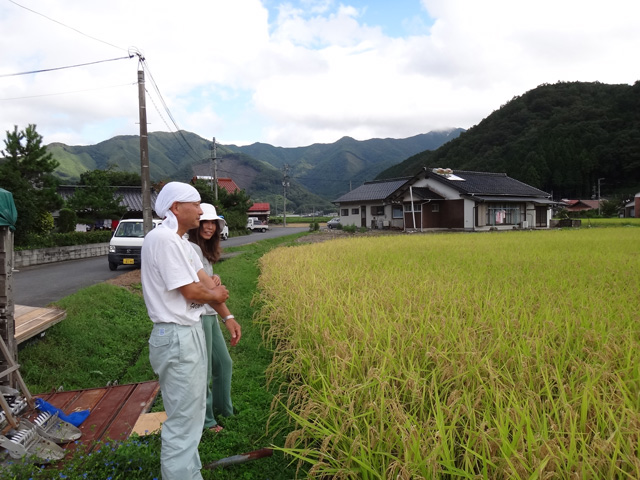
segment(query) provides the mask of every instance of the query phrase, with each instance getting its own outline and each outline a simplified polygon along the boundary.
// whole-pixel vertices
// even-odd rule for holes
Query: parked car
[[[341,226],[340,219],[339,217],[334,217],[327,222],[327,226],[329,229],[338,228]]]
[[[143,219],[125,219],[120,221],[109,243],[108,261],[109,269],[115,271],[119,265],[135,265],[140,266],[141,262],[141,249],[144,238],[144,234]],[[160,224],[162,220],[153,219],[153,228]]]

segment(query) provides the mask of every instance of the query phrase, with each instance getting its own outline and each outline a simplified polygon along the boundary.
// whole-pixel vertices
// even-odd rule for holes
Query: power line
[[[98,87],[90,89],[77,90],[75,91],[63,92],[44,94],[27,96],[17,97],[4,98],[0,98],[0,101],[5,101],[18,100],[51,96],[72,94],[79,93],[108,89],[113,88],[118,88],[124,86],[128,86],[135,85],[135,83],[128,83],[124,84],[116,85],[102,87]]]
[[[182,131],[177,124],[164,99],[150,70],[148,65],[144,57],[140,56],[140,62],[145,70],[148,74],[150,78],[155,91],[162,104],[165,111],[176,129],[178,134],[195,155],[198,155],[198,153],[195,149],[189,142],[184,135]],[[197,160],[197,159],[187,152],[192,159]]]
[[[15,73],[5,74],[0,75],[0,78],[7,77],[17,76],[47,72],[65,69],[74,68],[102,63],[120,60],[133,58],[134,55],[130,55],[128,56],[96,61],[80,64],[71,65],[67,66],[57,67],[46,69]]]
[[[41,16],[47,19],[64,27],[72,30],[86,37],[99,42],[121,50],[128,50],[105,41],[89,35],[84,33],[77,29],[69,26],[63,23],[38,12],[15,2],[14,0],[8,0],[12,3],[19,7]]]
[[[0,77],[22,75],[39,73],[67,68],[71,68],[109,61],[118,60],[124,58],[131,58],[136,54],[139,58],[139,63],[146,71],[150,79],[154,89],[168,116],[171,121],[176,128],[177,133],[184,143],[194,154],[199,155],[194,147],[190,144],[177,124],[164,99],[147,64],[143,55],[134,48],[126,49],[123,48],[87,34],[77,29],[45,15],[22,5],[12,0],[8,0],[17,6],[43,17],[66,28],[70,29],[86,37],[99,42],[121,50],[128,51],[128,57],[123,57],[114,59],[88,63],[79,65],[27,72],[12,74],[0,75]],[[169,130],[171,130],[164,118],[161,114],[155,102],[151,99],[159,115]],[[185,151],[192,159],[197,160],[179,141],[179,143]]]
[[[185,141],[186,143],[186,140],[183,135],[179,136],[176,135],[175,132],[172,132],[170,127],[162,114],[159,109],[152,96],[150,94],[149,97],[156,110],[157,114],[158,114],[170,133],[172,134],[180,146],[185,152],[189,156],[196,161],[201,161],[206,159],[199,158],[195,158],[190,151],[189,152],[182,142]],[[187,143],[187,144],[193,151],[193,148]],[[146,93],[150,93],[149,91],[145,89]],[[181,140],[180,136],[182,137],[182,141]]]

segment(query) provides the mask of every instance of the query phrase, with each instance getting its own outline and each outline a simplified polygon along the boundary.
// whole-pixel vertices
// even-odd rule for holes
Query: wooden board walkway
[[[15,305],[14,309],[15,331],[16,344],[19,344],[43,332],[48,328],[66,318],[66,311],[52,308],[32,307],[20,305]]]

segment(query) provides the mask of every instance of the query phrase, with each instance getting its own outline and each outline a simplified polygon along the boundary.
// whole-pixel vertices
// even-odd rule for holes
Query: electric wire
[[[163,107],[169,118],[175,127],[178,134],[195,155],[199,156],[196,150],[186,138],[177,123],[173,115],[169,109],[164,99],[145,59],[141,57],[140,62],[147,73],[151,81],[151,83]],[[188,152],[187,152],[192,159],[199,160]]]
[[[64,27],[74,31],[86,37],[99,42],[115,48],[121,50],[128,50],[105,41],[89,35],[84,33],[77,29],[69,26],[61,22],[56,20],[36,11],[22,5],[18,3],[13,0],[9,0],[10,2],[19,7],[38,15],[42,16],[48,20],[58,24]]]
[[[125,57],[120,57],[109,59],[72,65],[31,71],[21,72],[6,74],[0,74],[0,78],[33,74],[48,72],[66,69],[73,68],[81,67],[91,65],[108,62],[120,60],[133,58],[133,54]]]
[[[65,95],[95,91],[121,87],[126,86],[131,86],[136,84],[130,82],[123,84],[109,86],[99,87],[89,89],[77,90],[73,91],[52,93],[36,95],[16,97],[0,98],[0,101],[6,101],[27,99],[44,97],[49,96]]]
[[[182,142],[186,140],[183,135],[177,137],[174,132],[171,131],[171,128],[160,111],[158,107],[150,93],[146,88],[145,91],[149,94],[148,97],[152,103],[157,113],[169,131],[174,137],[180,146],[185,152],[189,156],[196,161],[200,161],[204,159],[199,158],[195,158],[190,151],[189,152]],[[188,146],[193,150],[194,150],[192,146],[187,143],[187,147]]]

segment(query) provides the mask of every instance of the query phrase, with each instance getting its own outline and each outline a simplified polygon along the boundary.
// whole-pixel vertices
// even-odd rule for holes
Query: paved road
[[[82,288],[96,284],[135,269],[135,267],[121,266],[115,271],[109,271],[106,255],[96,257],[25,267],[14,273],[13,280],[14,304],[38,307],[43,307],[75,292]],[[254,233],[244,236],[231,238],[223,242],[223,248],[242,245],[269,238],[274,238],[296,233],[308,231],[308,227],[275,227],[264,233]]]

